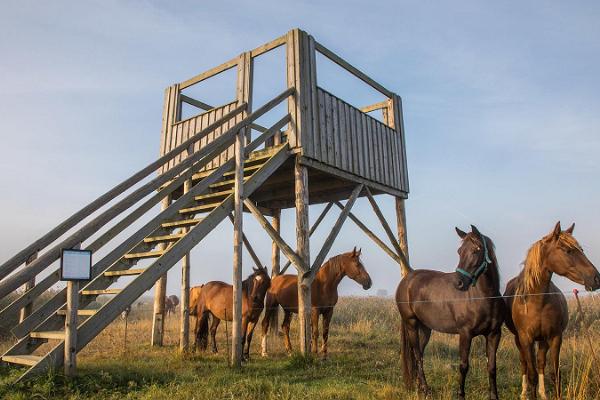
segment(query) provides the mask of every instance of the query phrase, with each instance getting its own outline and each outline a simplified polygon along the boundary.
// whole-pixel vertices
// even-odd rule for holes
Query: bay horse
[[[353,251],[334,256],[324,263],[318,271],[311,285],[311,301],[312,305],[311,314],[312,342],[311,350],[315,355],[318,351],[319,317],[322,316],[323,324],[323,342],[321,350],[322,354],[326,357],[330,322],[333,314],[333,310],[338,300],[338,286],[342,279],[346,276],[362,285],[364,290],[368,290],[372,285],[372,281],[360,259],[361,251],[354,247]],[[263,357],[267,357],[267,334],[272,316],[278,309],[278,305],[284,309],[284,319],[282,325],[286,350],[289,354],[292,350],[289,334],[292,313],[298,313],[297,275],[286,274],[273,277],[271,286],[267,293],[265,304],[265,314],[262,321],[262,337],[261,352]]]
[[[217,328],[222,320],[232,321],[233,311],[233,286],[220,281],[212,281],[200,286],[192,288],[190,292],[190,315],[196,315],[195,336],[195,347],[206,350],[208,343],[208,330],[209,316],[213,318],[210,330],[212,342],[212,351],[217,353],[216,336]],[[248,359],[253,332],[264,307],[264,297],[271,284],[271,280],[265,267],[253,268],[253,273],[246,279],[242,283],[242,349],[246,345],[243,358]]]
[[[563,232],[559,221],[552,232],[537,242],[528,250],[523,269],[519,275],[508,282],[504,295],[508,309],[506,325],[515,336],[515,344],[519,350],[522,380],[522,389],[521,398],[526,400],[528,390],[532,399],[537,399],[536,387],[541,398],[546,399],[544,376],[547,352],[550,350],[552,365],[551,373],[556,396],[560,398],[560,384],[559,361],[563,334],[568,322],[568,310],[565,296],[551,280],[554,272],[584,286],[588,290],[600,289],[600,275],[595,267],[584,254],[582,248],[573,236],[574,224]],[[538,346],[536,358],[535,345],[536,341]]]
[[[500,295],[498,264],[496,259],[494,245],[490,238],[482,234],[472,224],[470,234],[455,228],[463,243],[458,250],[459,262],[455,272],[447,273],[431,270],[410,270],[399,284],[396,293],[396,303],[401,316],[403,371],[405,385],[411,389],[417,379],[419,388],[426,396],[431,395],[431,390],[427,384],[423,368],[423,354],[432,330],[450,334],[459,334],[460,362],[459,399],[465,399],[465,381],[469,368],[469,358],[472,339],[480,335],[485,336],[488,362],[489,392],[489,399],[498,399],[496,379],[496,353],[501,337],[501,330],[505,314],[505,305]]]

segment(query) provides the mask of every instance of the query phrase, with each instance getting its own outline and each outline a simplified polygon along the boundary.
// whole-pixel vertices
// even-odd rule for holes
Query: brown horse
[[[402,318],[402,348],[404,379],[408,388],[413,387],[417,378],[420,390],[427,395],[431,394],[423,369],[423,352],[429,340],[432,330],[459,335],[459,345],[461,360],[460,368],[459,399],[465,399],[465,380],[469,367],[469,356],[472,339],[480,334],[486,337],[487,347],[489,386],[489,399],[498,399],[496,380],[496,354],[501,336],[501,329],[505,313],[505,305],[500,295],[498,266],[492,241],[478,231],[476,227],[472,226],[472,232],[466,233],[456,228],[458,235],[463,240],[458,252],[460,258],[456,272],[446,273],[430,270],[411,270],[401,281],[396,292],[396,303]]]
[[[361,251],[355,247],[353,251],[332,257],[319,269],[311,286],[311,296],[312,308],[311,312],[312,340],[312,352],[317,353],[318,331],[319,316],[323,316],[323,336],[322,353],[326,357],[329,326],[333,313],[333,309],[338,300],[337,288],[342,279],[346,276],[361,284],[366,291],[371,287],[372,282],[360,259]],[[292,313],[298,313],[297,275],[278,275],[273,278],[271,287],[267,293],[265,305],[265,314],[262,321],[262,355],[267,357],[267,334],[272,316],[278,309],[280,304],[284,311],[284,317],[282,328],[285,335],[285,347],[288,352],[292,351],[289,333]]]
[[[566,277],[575,282],[585,286],[588,291],[600,288],[600,275],[593,264],[585,256],[581,247],[572,235],[575,224],[563,232],[559,222],[550,234],[534,244],[528,251],[522,272],[516,277],[509,281],[504,295],[509,310],[506,320],[507,327],[515,336],[515,341],[520,353],[522,384],[521,398],[526,400],[528,389],[532,399],[536,399],[536,388],[538,388],[540,397],[546,399],[544,380],[544,373],[547,351],[550,350],[552,362],[552,378],[554,382],[556,395],[560,398],[560,384],[559,361],[562,336],[568,321],[568,309],[565,297],[551,281],[553,273]],[[537,358],[537,371],[535,348],[536,341],[538,345]]]
[[[205,351],[208,344],[208,318],[212,315],[212,323],[210,329],[213,352],[218,352],[216,341],[216,333],[221,320],[232,321],[233,311],[233,286],[219,281],[211,281],[199,287],[192,288],[190,295],[190,305],[191,315],[196,315],[195,338],[195,346]],[[253,272],[242,284],[242,348],[247,344],[244,353],[244,358],[248,359],[253,332],[264,307],[264,297],[271,284],[271,280],[265,267],[253,268]]]
[[[176,309],[176,308],[179,304],[179,299],[176,295],[172,295],[170,296],[166,296],[165,299],[165,311],[167,315],[168,316],[175,313]]]

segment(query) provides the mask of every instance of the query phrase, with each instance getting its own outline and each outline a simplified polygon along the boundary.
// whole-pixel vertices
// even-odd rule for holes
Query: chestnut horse
[[[459,399],[465,399],[465,380],[469,367],[469,357],[472,339],[480,334],[486,337],[487,349],[489,385],[489,399],[498,399],[496,380],[496,353],[500,341],[505,312],[505,305],[500,295],[498,266],[492,241],[478,231],[476,227],[471,226],[472,231],[467,233],[455,228],[463,243],[458,250],[459,262],[455,272],[447,273],[430,270],[411,270],[401,281],[396,292],[397,306],[402,318],[402,349],[404,378],[406,386],[412,388],[416,378],[420,390],[428,396],[431,392],[426,380],[423,368],[423,353],[433,330],[445,333],[459,335],[460,364]]]
[[[212,315],[212,323],[210,329],[212,341],[212,352],[218,352],[216,341],[216,333],[221,320],[232,321],[233,311],[233,286],[220,281],[211,281],[201,286],[192,288],[190,294],[190,315],[196,315],[195,336],[195,346],[205,351],[208,344],[208,318]],[[242,284],[242,348],[247,344],[244,353],[244,358],[248,359],[253,332],[264,307],[264,297],[271,284],[271,280],[265,267],[253,268],[253,272]]]
[[[345,253],[332,257],[319,269],[311,286],[311,296],[312,308],[311,312],[312,342],[312,352],[317,353],[318,331],[319,316],[323,316],[323,342],[321,351],[326,357],[329,327],[334,307],[338,300],[337,288],[342,279],[346,276],[361,284],[366,291],[371,287],[372,282],[360,259],[361,251],[355,247],[353,251]],[[292,313],[298,313],[297,275],[286,275],[273,276],[271,288],[267,292],[265,307],[265,314],[262,321],[262,355],[267,357],[267,335],[271,319],[280,304],[284,311],[284,318],[282,326],[285,337],[285,347],[288,352],[292,351],[289,333]]]
[[[588,291],[600,288],[600,274],[584,254],[582,248],[572,235],[575,224],[563,232],[559,221],[552,232],[537,242],[529,249],[524,264],[524,268],[518,276],[509,281],[504,295],[509,310],[505,323],[515,336],[515,342],[520,354],[522,381],[522,389],[521,398],[526,400],[528,389],[532,399],[536,399],[536,387],[541,398],[546,399],[544,380],[544,373],[547,351],[550,350],[552,365],[551,373],[556,395],[560,397],[559,359],[563,333],[568,323],[568,309],[565,297],[551,281],[553,273],[566,277],[575,282],[585,286]],[[538,348],[536,361],[535,346],[537,341]]]

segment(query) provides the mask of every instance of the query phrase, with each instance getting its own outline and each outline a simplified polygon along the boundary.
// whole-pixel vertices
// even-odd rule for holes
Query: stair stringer
[[[207,217],[191,229],[186,236],[177,241],[168,251],[151,264],[147,269],[99,309],[97,313],[90,317],[78,327],[77,353],[83,348],[130,305],[145,292],[152,288],[156,281],[203,239],[233,211],[234,203],[234,195],[232,194],[222,201],[220,205],[209,213]],[[243,185],[243,198],[247,198],[267,180],[290,156],[289,145],[285,145],[280,149],[258,170]],[[64,341],[61,341],[35,365],[29,368],[17,381],[22,381],[32,376],[51,369],[57,369],[62,366],[64,359]]]

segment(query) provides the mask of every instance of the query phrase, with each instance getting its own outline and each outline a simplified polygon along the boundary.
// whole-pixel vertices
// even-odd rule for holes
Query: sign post
[[[78,295],[79,289],[79,282],[90,280],[91,276],[91,251],[77,249],[63,249],[61,255],[61,280],[67,281],[67,306],[65,322],[64,364],[64,370],[65,376],[71,377],[76,375],[77,334],[79,299]]]

